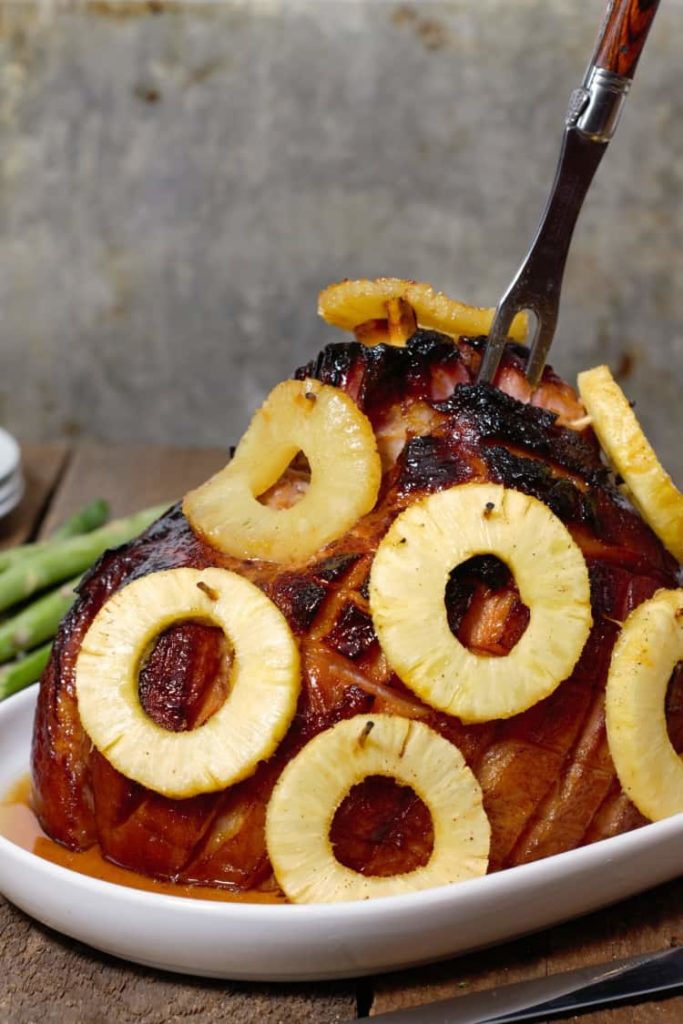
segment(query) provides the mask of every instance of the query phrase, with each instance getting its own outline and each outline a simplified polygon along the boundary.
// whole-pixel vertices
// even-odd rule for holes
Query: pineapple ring
[[[266,845],[276,878],[288,898],[296,903],[333,902],[402,894],[476,877],[486,874],[490,841],[490,826],[482,804],[481,788],[458,748],[423,723],[393,715],[378,714],[354,717],[343,721],[313,738],[285,768],[275,787],[266,812]],[[341,864],[335,856],[328,834],[336,811],[352,787],[372,775],[385,775],[411,787],[428,807],[433,820],[434,844],[428,864],[409,872],[386,877],[366,876]]]
[[[428,284],[394,278],[347,280],[328,286],[319,295],[318,314],[330,324],[351,331],[369,321],[390,319],[391,303],[402,300],[414,311],[419,326],[445,333],[453,337],[485,335],[489,332],[495,311],[491,308],[470,307],[436,291]],[[517,314],[510,328],[509,337],[517,341],[525,341],[527,334],[527,317],[523,314]],[[396,344],[396,340],[390,336],[389,342]],[[406,343],[404,339],[399,347]]]
[[[193,528],[215,548],[241,558],[260,558],[279,563],[304,560],[346,532],[375,505],[381,481],[381,463],[371,423],[348,395],[338,388],[310,379],[286,381],[275,387],[252,420],[230,463],[203,485],[185,495],[184,511]],[[311,482],[306,494],[292,507],[280,510],[262,505],[256,497],[272,487],[298,452],[303,451],[311,465]]]
[[[86,733],[105,758],[124,776],[168,797],[179,798],[220,790],[251,775],[259,762],[271,755],[284,735],[294,715],[300,684],[298,648],[286,620],[270,599],[252,583],[225,568],[177,568],[150,574],[128,584],[104,603],[84,637],[76,665],[76,690],[79,714]],[[229,696],[219,710],[201,726],[191,731],[174,733],[159,726],[146,715],[139,700],[137,685],[139,665],[154,638],[172,624],[192,617],[221,627],[235,648]]]
[[[581,397],[592,420],[592,426],[607,456],[627,485],[633,503],[665,546],[679,562],[683,562],[683,496],[661,464],[646,438],[628,401],[605,365],[578,374],[578,385]]]
[[[683,660],[683,590],[661,590],[634,610],[627,619],[613,651],[606,689],[606,723],[610,751],[622,788],[641,813],[650,820],[658,820],[683,811],[683,759],[675,750],[668,735],[665,711],[665,701],[669,680],[676,665]]]
[[[589,578],[583,555],[562,522],[539,500],[496,484],[467,483],[428,496],[402,511],[378,546],[371,572],[370,605],[374,626],[387,659],[404,683],[430,706],[458,717],[464,722],[482,722],[516,715],[552,693],[571,673],[581,653],[592,624]],[[531,612],[526,632],[507,656],[492,657],[475,654],[460,643],[449,628],[444,597],[450,570],[475,555],[496,554],[513,571],[522,599]]]

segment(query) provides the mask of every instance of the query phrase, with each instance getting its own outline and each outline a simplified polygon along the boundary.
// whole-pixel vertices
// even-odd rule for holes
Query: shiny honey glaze
[[[279,893],[252,890],[244,893],[223,889],[159,881],[118,866],[104,859],[97,845],[83,852],[73,852],[53,841],[42,831],[31,805],[31,778],[27,775],[14,784],[0,801],[0,835],[23,849],[57,865],[93,878],[145,891],[188,898],[224,902],[283,903],[287,900]]]

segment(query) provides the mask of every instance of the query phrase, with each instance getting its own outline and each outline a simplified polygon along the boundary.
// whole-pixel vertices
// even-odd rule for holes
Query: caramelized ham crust
[[[491,870],[534,860],[635,827],[643,821],[619,788],[609,754],[604,728],[603,693],[612,645],[627,614],[661,587],[677,586],[677,565],[622,496],[603,464],[593,432],[568,426],[585,414],[572,389],[547,368],[539,389],[531,395],[523,373],[525,349],[509,346],[494,388],[474,384],[484,339],[462,339],[457,344],[434,332],[418,331],[404,348],[347,343],[331,345],[298,373],[344,389],[372,420],[385,472],[376,509],[305,565],[287,567],[223,556],[195,536],[177,506],[133,542],[103,556],[80,587],[78,600],[62,626],[41,685],[32,749],[37,813],[48,835],[75,850],[99,843],[106,858],[154,877],[244,889],[274,885],[264,843],[265,806],[281,768],[311,737],[340,720],[360,713],[384,712],[419,718],[458,745],[480,782],[492,827]],[[390,671],[378,645],[368,608],[367,579],[375,549],[395,516],[419,496],[467,481],[494,481],[538,497],[565,523],[585,555],[591,580],[594,627],[573,674],[552,696],[510,720],[467,726],[422,704]],[[249,779],[223,792],[178,801],[164,798],[121,776],[91,745],[80,724],[74,692],[74,666],[83,637],[99,608],[115,590],[137,577],[169,567],[214,565],[240,572],[262,588],[284,613],[301,646],[303,682],[296,718],[276,754]],[[140,698],[149,716],[169,730],[191,729],[207,719],[226,696],[230,654],[219,631],[197,623],[176,625],[161,636],[141,672]],[[427,860],[434,836],[423,804],[410,790],[374,778],[352,791],[335,818],[331,837],[340,861],[359,870],[379,875],[409,869]],[[522,634],[529,618],[509,570],[495,558],[481,555],[453,573],[445,594],[451,629],[475,651],[504,657]],[[287,504],[306,484],[300,465],[266,496],[274,504]],[[683,737],[680,697],[671,695],[670,729]]]

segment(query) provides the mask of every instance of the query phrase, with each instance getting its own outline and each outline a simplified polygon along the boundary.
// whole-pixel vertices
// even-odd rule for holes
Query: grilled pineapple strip
[[[578,385],[581,397],[592,420],[592,425],[604,451],[615,468],[625,481],[634,504],[662,542],[678,561],[683,563],[683,496],[661,464],[646,438],[628,401],[605,365],[578,374]]]
[[[394,278],[379,278],[375,280],[346,280],[329,286],[319,294],[318,313],[329,323],[345,330],[354,331],[372,321],[387,321],[386,332],[361,331],[358,336],[366,343],[381,341],[405,346],[408,334],[401,327],[401,319],[406,320],[405,307],[411,307],[419,327],[436,330],[454,337],[483,335],[489,332],[495,309],[471,307],[450,298],[443,293],[437,292],[428,284]],[[513,340],[525,341],[527,333],[527,320],[525,314],[517,314],[508,333]]]
[[[348,901],[392,895],[429,888],[486,874],[490,837],[489,822],[483,808],[480,786],[456,747],[422,723],[390,715],[355,716],[318,735],[288,764],[276,785],[267,809],[266,836],[268,852],[277,880],[290,900],[301,903]],[[352,787],[371,775],[387,775],[412,788],[431,811],[434,833],[434,848],[427,864],[411,872],[387,877],[365,876],[341,864],[336,858],[328,835],[335,813]]]
[[[260,761],[270,756],[285,733],[294,714],[300,686],[299,656],[296,642],[281,612],[256,586],[236,574],[220,568],[177,568],[147,575],[125,586],[104,604],[85,635],[76,664],[76,690],[79,714],[85,731],[101,753],[121,774],[167,797],[182,798],[221,789],[251,775]],[[222,707],[202,725],[193,731],[175,733],[158,726],[145,714],[138,696],[138,670],[147,650],[159,633],[175,622],[192,619],[220,626],[235,649],[228,696]]]
[[[400,678],[428,704],[468,722],[481,722],[516,715],[550,694],[574,669],[592,625],[589,579],[583,555],[560,520],[539,500],[496,484],[468,483],[430,495],[402,511],[380,543],[371,569],[370,604],[374,626],[387,659]],[[507,657],[479,656],[463,646],[449,629],[444,597],[450,570],[474,556],[493,553],[509,566],[515,577],[522,599],[530,610],[529,627]]]
[[[678,662],[683,661],[683,589],[674,591],[661,590],[633,611],[628,618],[614,647],[606,689],[606,723],[610,752],[623,789],[642,814],[652,820],[658,820],[683,811],[683,759],[674,749],[669,738],[665,714],[665,698],[670,677]]]
[[[342,390],[309,378],[303,381],[286,381],[275,388],[253,418],[230,463],[206,483],[186,495],[183,509],[194,530],[220,551],[243,558],[260,558],[280,563],[302,561],[350,529],[375,504],[381,480],[381,463],[372,426],[366,416]],[[256,500],[277,481],[299,450],[307,456],[311,469],[311,482],[306,494],[291,508],[274,509]]]

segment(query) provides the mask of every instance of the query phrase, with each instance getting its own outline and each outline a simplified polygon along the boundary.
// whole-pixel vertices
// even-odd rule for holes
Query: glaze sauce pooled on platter
[[[97,844],[83,852],[73,852],[50,839],[43,832],[32,808],[32,790],[30,777],[26,775],[11,787],[0,799],[0,835],[23,849],[52,863],[87,876],[108,882],[150,892],[187,898],[215,901],[277,904],[287,902],[282,893],[253,890],[246,892],[237,892],[225,889],[166,882],[144,876],[116,865],[104,859]]]

